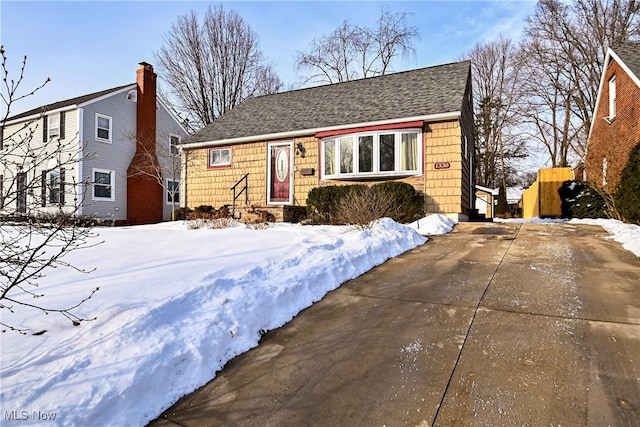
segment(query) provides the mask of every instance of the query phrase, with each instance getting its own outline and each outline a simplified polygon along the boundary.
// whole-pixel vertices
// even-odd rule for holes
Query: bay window
[[[321,154],[323,177],[328,179],[373,177],[384,176],[398,176],[417,175],[421,174],[422,143],[422,132],[417,129],[404,129],[395,131],[364,132],[327,138],[321,141],[322,153]]]

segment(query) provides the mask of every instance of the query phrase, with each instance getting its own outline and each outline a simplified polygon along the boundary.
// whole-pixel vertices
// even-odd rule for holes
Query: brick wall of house
[[[620,66],[617,62],[612,60],[606,72],[599,104],[595,113],[592,131],[585,162],[585,168],[588,181],[599,187],[603,187],[603,161],[606,157],[606,182],[604,186],[607,191],[614,192],[620,181],[620,175],[628,160],[629,155],[634,146],[640,143],[640,88]],[[609,89],[608,82],[615,73],[616,79],[616,117],[610,124],[603,119],[609,115]]]

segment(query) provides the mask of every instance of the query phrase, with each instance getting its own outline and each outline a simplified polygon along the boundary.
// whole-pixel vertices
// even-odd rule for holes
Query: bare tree
[[[311,73],[305,77],[304,83],[335,83],[387,74],[391,69],[391,64],[394,58],[401,54],[405,56],[415,53],[414,39],[419,37],[416,26],[408,26],[406,13],[391,13],[383,8],[374,28],[361,27],[351,24],[347,21],[327,36],[323,36],[312,41],[308,52],[298,52],[297,63],[298,70],[307,70]]]
[[[234,11],[226,11],[222,5],[209,7],[201,22],[196,12],[192,11],[185,15],[179,16],[164,39],[164,44],[159,51],[154,54],[161,75],[168,88],[164,101],[176,111],[183,110],[192,126],[197,127],[208,124],[247,98],[276,92],[282,89],[282,83],[271,66],[267,63],[258,43],[258,37],[240,15]]]
[[[516,110],[518,98],[521,94],[521,64],[514,59],[517,47],[511,39],[501,36],[495,40],[484,43],[478,43],[462,57],[471,60],[474,95],[474,105],[476,113],[476,160],[475,165],[476,183],[493,188],[501,184],[506,186],[513,169],[511,163],[515,159],[526,157],[525,141],[517,130]]]
[[[530,126],[530,136],[539,142],[546,150],[553,166],[568,166],[571,157],[583,158],[596,99],[600,76],[607,46],[640,38],[640,3],[635,0],[577,0],[568,4],[557,0],[540,0],[534,13],[527,21],[520,59],[526,66],[527,72],[524,77],[526,101],[522,105],[522,117]]]
[[[72,311],[94,295],[98,287],[70,307],[52,307],[47,304],[45,296],[39,289],[39,283],[49,270],[62,267],[87,272],[72,265],[64,259],[70,253],[92,245],[91,239],[94,235],[90,228],[80,226],[75,217],[79,207],[78,185],[73,180],[72,172],[78,161],[78,137],[64,138],[59,127],[57,133],[49,131],[47,141],[36,141],[36,132],[42,121],[40,116],[22,121],[8,122],[11,110],[16,102],[33,95],[48,83],[49,79],[35,89],[20,94],[27,60],[25,55],[18,79],[10,78],[4,46],[0,50],[2,57],[2,85],[0,94],[4,108],[0,117],[0,211],[0,311],[3,315],[0,324],[4,331],[11,330],[26,334],[28,330],[12,322],[12,315],[19,310],[37,310],[44,314],[58,313],[70,320],[76,325],[87,319]]]

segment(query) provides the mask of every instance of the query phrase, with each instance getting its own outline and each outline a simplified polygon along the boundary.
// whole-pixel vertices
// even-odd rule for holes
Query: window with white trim
[[[398,176],[417,175],[421,174],[422,143],[422,133],[419,129],[401,130],[396,130],[358,133],[327,138],[322,141],[322,166],[323,178],[331,179],[338,178],[360,178],[368,176],[376,177],[381,176]]]
[[[56,138],[60,136],[60,115],[58,114],[53,114],[48,116],[48,126],[47,124],[48,132],[48,138],[51,139]]]
[[[609,114],[608,119],[611,120],[616,117],[616,99],[617,95],[616,84],[616,77],[614,74],[608,83],[609,91]]]
[[[96,113],[96,140],[111,143],[112,137],[112,118],[108,116]]]
[[[48,204],[59,204],[61,201],[60,197],[61,193],[61,175],[59,169],[48,171],[47,175],[48,197]]]
[[[209,149],[208,154],[208,164],[209,168],[231,166],[231,150],[230,146],[225,148],[213,148]]]
[[[170,152],[173,154],[178,154],[179,150],[178,151],[178,147],[180,143],[180,138],[178,135],[172,134],[170,136]]]
[[[115,175],[114,171],[98,169],[93,169],[93,200],[108,200],[112,201],[115,200]]]
[[[180,196],[180,186],[178,181],[167,180],[166,183],[167,184],[166,188],[167,192],[166,203],[169,205],[174,205],[179,204]]]

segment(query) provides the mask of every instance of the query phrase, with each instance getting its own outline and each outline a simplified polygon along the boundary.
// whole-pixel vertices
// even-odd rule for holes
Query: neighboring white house
[[[172,165],[179,160],[177,145],[187,133],[182,125],[156,97],[156,76],[151,65],[142,62],[137,72],[137,82],[43,106],[8,118],[3,125],[0,171],[1,190],[7,191],[12,186],[17,195],[3,206],[3,212],[16,212],[30,215],[42,212],[76,211],[78,216],[130,224],[156,222],[170,218],[171,211],[179,206],[179,193],[173,201],[166,188],[179,188],[179,170]],[[150,177],[133,177],[132,170],[134,159],[145,157],[145,152],[155,152],[157,164],[161,164],[164,184],[154,183]],[[38,159],[38,167],[25,169],[27,173],[12,169],[23,169],[19,157],[35,153],[42,157],[44,152],[53,153],[49,159]],[[16,149],[21,144],[31,150]],[[77,160],[70,164],[69,157]]]

